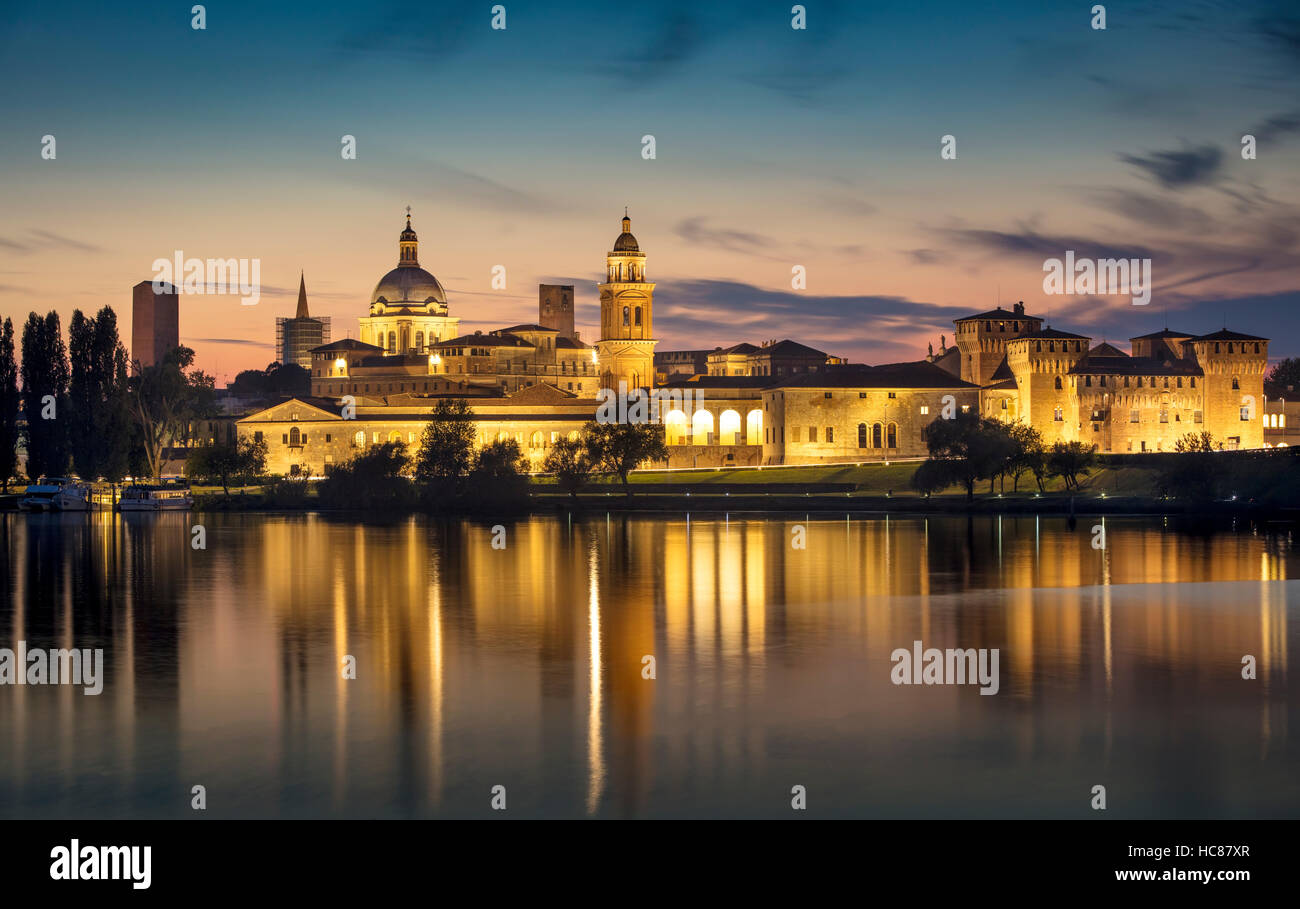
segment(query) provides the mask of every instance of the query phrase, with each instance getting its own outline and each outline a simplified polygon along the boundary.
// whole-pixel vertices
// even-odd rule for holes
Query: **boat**
[[[41,477],[36,483],[27,486],[19,503],[19,509],[26,511],[87,511],[90,507],[91,487],[74,478],[62,477]]]
[[[188,486],[167,484],[135,484],[125,488],[118,503],[119,510],[123,512],[189,511],[193,505],[193,499]]]
[[[26,511],[88,511],[90,506],[92,487],[74,478],[62,477],[42,477],[34,484],[27,486],[19,504],[20,509]]]

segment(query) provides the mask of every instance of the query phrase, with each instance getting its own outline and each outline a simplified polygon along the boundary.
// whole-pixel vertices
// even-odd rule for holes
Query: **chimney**
[[[1015,304],[1013,308],[1014,312],[1017,316],[1023,316],[1025,311],[1023,300]]]

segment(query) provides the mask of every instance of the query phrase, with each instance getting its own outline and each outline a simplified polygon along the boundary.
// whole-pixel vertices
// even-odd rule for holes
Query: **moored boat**
[[[193,500],[188,486],[172,485],[135,484],[125,488],[118,503],[119,510],[125,512],[148,512],[190,510],[193,505]]]
[[[26,511],[86,511],[90,509],[91,495],[91,487],[73,478],[63,477],[42,477],[34,484],[28,485],[19,503],[19,509]]]

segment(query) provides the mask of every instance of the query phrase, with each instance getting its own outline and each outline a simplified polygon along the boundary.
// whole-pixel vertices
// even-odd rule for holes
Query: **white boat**
[[[119,510],[123,512],[148,512],[190,510],[194,504],[188,486],[170,485],[149,485],[137,484],[125,488],[118,503]]]
[[[86,511],[90,509],[91,494],[92,490],[91,486],[80,482],[74,478],[60,477],[42,477],[34,484],[27,486],[23,496],[19,502],[19,509],[26,511]]]

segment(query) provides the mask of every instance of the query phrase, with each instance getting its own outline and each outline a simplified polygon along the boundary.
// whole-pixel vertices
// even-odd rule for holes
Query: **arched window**
[[[1239,390],[1240,386],[1238,377],[1232,377],[1232,382],[1231,386],[1233,390]]]
[[[300,433],[298,427],[292,427],[289,434],[289,445],[292,447],[297,447],[301,444]]]
[[[722,412],[719,418],[719,440],[722,445],[742,444],[741,433],[741,420],[740,415],[736,410],[729,409]]]
[[[702,409],[695,412],[692,423],[692,443],[696,445],[713,444],[713,437],[714,423],[712,414],[706,410]]]
[[[396,334],[393,330],[388,333],[388,352],[391,354],[396,352],[397,347]]]
[[[389,433],[388,440],[390,442],[402,442],[400,431],[394,430]]]
[[[858,448],[867,448],[867,425],[864,423],[859,423],[857,432],[858,434]]]
[[[664,417],[665,429],[665,444],[670,445],[683,445],[689,443],[689,433],[687,427],[687,418],[682,410],[671,410]]]
[[[543,447],[543,433],[540,431],[534,431],[530,438],[530,448],[535,449],[539,449]]]
[[[417,351],[422,352],[424,351],[424,333],[421,331],[415,333],[415,344]]]
[[[1054,386],[1056,390],[1062,390],[1062,382],[1061,377],[1057,376],[1054,381]]]
[[[642,325],[642,308],[639,306],[635,308],[635,319],[634,324],[638,326]]]
[[[883,447],[883,428],[881,423],[874,423],[872,427],[872,448],[879,449]]]
[[[624,305],[623,310],[623,326],[630,326],[630,307]]]
[[[762,418],[762,410],[754,409],[747,414],[746,424],[746,443],[750,445],[757,445],[762,444],[763,429]]]
[[[1054,410],[1054,422],[1063,422],[1063,411],[1061,407],[1057,406]]]
[[[364,431],[357,431],[354,436],[354,446],[360,448],[364,447],[365,443],[365,435]]]
[[[897,442],[897,425],[891,422],[887,425],[886,446],[889,449],[895,449],[898,447]]]

